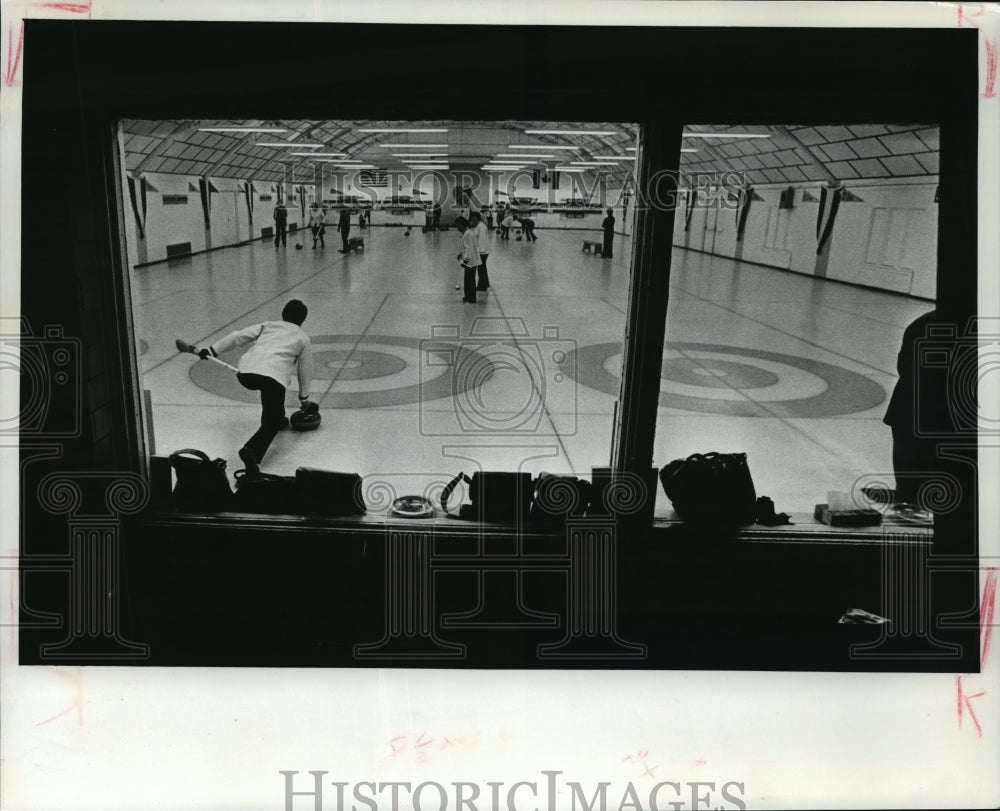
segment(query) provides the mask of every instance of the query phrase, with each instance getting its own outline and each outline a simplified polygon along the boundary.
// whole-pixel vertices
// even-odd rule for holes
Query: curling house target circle
[[[665,347],[668,354],[663,363],[662,375],[666,385],[660,392],[660,406],[698,413],[711,413],[730,416],[807,418],[839,416],[866,411],[884,403],[887,394],[880,384],[856,372],[821,361],[762,350],[711,344],[668,342]],[[590,388],[618,397],[621,385],[620,366],[610,362],[623,351],[620,341],[580,347],[569,354],[562,370]]]
[[[705,360],[703,365],[689,358],[681,357],[672,357],[664,360],[661,374],[663,379],[680,384],[729,389],[750,389],[765,388],[776,385],[780,379],[774,372],[752,365],[716,359]]]
[[[415,404],[462,394],[470,387],[478,385],[491,376],[493,369],[492,361],[473,347],[461,343],[449,344],[434,340],[434,346],[452,351],[456,365],[421,365],[420,358],[427,345],[424,339],[379,335],[317,335],[311,337],[313,352],[313,372],[312,399],[323,408],[355,409]],[[199,360],[190,367],[189,376],[193,383],[204,390],[231,400],[255,404],[259,402],[259,393],[242,388],[233,372],[210,360]],[[297,377],[293,374],[291,384],[286,394],[286,407],[298,408]],[[452,373],[455,367],[468,363],[472,359],[480,373],[471,377]],[[221,356],[227,362],[236,366],[242,353],[232,352]]]
[[[537,359],[513,345],[499,343],[483,345],[480,352],[465,354],[457,365],[455,373],[455,394],[460,415],[479,430],[518,430],[533,422],[544,403],[545,377]],[[499,397],[500,402],[494,405],[484,398],[483,384],[496,374],[502,383],[499,391],[492,392],[490,396]]]
[[[346,349],[340,350],[313,351],[313,380],[370,380],[398,373],[406,369],[408,365],[403,358],[384,352],[357,349],[353,351]]]

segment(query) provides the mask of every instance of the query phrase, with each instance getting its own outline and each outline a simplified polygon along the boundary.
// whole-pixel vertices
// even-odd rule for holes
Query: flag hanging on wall
[[[200,195],[201,199],[206,230],[210,228],[211,196],[212,189],[207,178],[203,177],[199,179]]]
[[[830,189],[824,186],[821,190],[821,194],[816,227],[816,233],[818,242],[816,251],[817,255],[822,254],[831,234],[839,207],[843,190],[839,187]],[[828,198],[830,201],[829,212],[826,211]],[[825,224],[824,217],[826,213]]]
[[[747,186],[739,192],[743,197],[742,205],[737,210],[737,227],[736,242],[742,242],[749,212],[754,197],[753,186]]]
[[[254,197],[254,191],[252,181],[246,181],[243,188],[245,200],[247,205],[250,230],[253,234],[253,219]]]
[[[129,193],[133,212],[139,231],[139,237],[142,241],[146,238],[144,233],[147,209],[147,186],[145,178],[140,179],[141,215],[137,205],[136,188],[135,178],[129,175],[128,180]]]

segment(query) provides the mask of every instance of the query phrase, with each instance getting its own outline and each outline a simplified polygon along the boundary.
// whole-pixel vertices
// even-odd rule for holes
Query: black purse
[[[249,513],[335,516],[364,515],[366,510],[362,492],[362,480],[360,475],[335,472],[300,466],[293,477],[264,473],[249,478],[243,470],[236,471],[236,484],[235,509]]]
[[[307,467],[300,467],[296,469],[295,482],[298,492],[302,512],[321,515],[336,516],[362,515],[366,513],[366,505],[364,501],[361,476],[356,473],[342,473]]]
[[[459,473],[442,491],[440,501],[442,510],[451,517],[493,523],[515,523],[529,514],[533,495],[533,485],[529,472],[476,472],[471,479],[463,473]],[[455,487],[464,480],[468,486],[471,504],[461,506],[457,516],[448,512],[447,503]]]
[[[678,517],[686,523],[722,528],[738,528],[755,523],[757,506],[755,490],[745,453],[723,454],[713,452],[705,454],[694,454],[686,458],[672,461],[660,471],[660,481]]]
[[[302,499],[294,476],[283,476],[261,472],[258,476],[248,477],[244,469],[235,472],[236,490],[234,501],[234,509],[240,512],[267,514],[285,514],[294,515],[303,513]]]
[[[558,524],[565,523],[566,518],[583,516],[590,506],[592,500],[593,488],[592,484],[586,480],[570,476],[560,476],[543,473],[534,481],[534,499],[531,505],[529,517],[532,522]]]
[[[232,509],[234,495],[226,473],[227,462],[220,458],[212,460],[203,451],[188,448],[171,453],[169,459],[176,476],[176,482],[172,494],[174,504],[180,508],[218,511]]]

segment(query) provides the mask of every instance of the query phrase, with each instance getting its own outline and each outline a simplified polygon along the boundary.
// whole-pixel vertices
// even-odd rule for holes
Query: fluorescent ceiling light
[[[270,133],[280,133],[288,131],[284,128],[241,127],[213,127],[209,128],[199,128],[198,131],[204,132],[227,133],[251,133],[255,132]]]
[[[574,146],[552,145],[512,145],[507,146],[511,149],[539,149],[543,150],[572,151],[579,151],[582,147]]]
[[[449,131],[445,128],[417,128],[395,127],[387,128],[359,128],[355,132],[370,133],[389,133],[394,132],[417,133],[444,133]]]
[[[697,149],[689,148],[682,148],[680,151],[683,153],[695,153],[699,151]]]
[[[771,134],[732,133],[730,134],[717,132],[711,133],[685,132],[683,134],[684,137],[713,139],[736,138],[770,138]]]
[[[377,168],[371,164],[337,164],[340,168],[349,169],[372,169]]]
[[[637,147],[629,147],[625,149],[627,150],[625,151],[630,151],[634,152],[637,151]]]
[[[328,153],[322,152],[293,152],[288,154],[295,156],[322,157],[341,158],[345,158],[347,153],[332,152]]]
[[[617,166],[619,162],[612,160],[605,160],[601,161],[595,160],[593,161],[571,161],[571,165],[590,166]]]
[[[433,149],[437,149],[448,148],[449,144],[420,144],[398,143],[382,143],[377,145],[381,148],[410,148]]]
[[[529,155],[523,154],[505,153],[501,153],[494,156],[498,158],[512,158],[523,159],[530,158],[538,160],[557,157],[555,155],[547,154],[535,154],[533,153]]]
[[[439,170],[441,171],[450,169],[450,167],[446,165],[445,166],[435,165],[412,165],[408,168],[416,170]]]
[[[486,171],[517,171],[524,170],[527,168],[523,166],[488,165],[485,165],[480,168]]]
[[[634,160],[634,156],[622,156],[600,155],[593,156],[595,160],[625,161],[630,161]]]
[[[321,148],[325,146],[324,144],[314,143],[277,142],[257,142],[254,146],[261,147],[286,148]]]
[[[612,136],[618,133],[615,131],[599,131],[577,130],[524,130],[524,134],[549,135],[578,135],[601,136]]]
[[[564,172],[579,172],[581,173],[587,171],[587,170],[581,167],[576,167],[556,166],[553,171]]]
[[[393,153],[392,157],[419,158],[427,158],[448,157],[448,153]]]

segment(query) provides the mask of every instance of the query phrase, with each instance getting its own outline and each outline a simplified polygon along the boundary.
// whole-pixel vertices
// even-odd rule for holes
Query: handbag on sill
[[[529,518],[532,522],[558,524],[564,524],[568,518],[583,516],[590,507],[594,489],[591,482],[572,476],[563,476],[543,473],[533,482],[534,498],[530,508]]]
[[[244,470],[236,471],[236,493],[234,501],[237,509],[242,512],[251,513],[299,515],[314,515],[335,517],[365,514],[366,510],[362,492],[362,480],[360,475],[329,471],[308,467],[298,467],[294,476],[285,476],[261,472],[255,477],[248,477]]]
[[[301,504],[302,511],[306,513],[330,516],[364,515],[366,511],[366,504],[364,500],[362,479],[359,474],[330,471],[303,466],[296,469],[295,482]]]
[[[219,458],[213,460],[200,450],[188,448],[176,451],[170,455],[169,460],[176,476],[176,483],[172,493],[174,504],[180,508],[218,511],[232,509],[234,495],[226,473],[227,462],[223,459]]]
[[[441,509],[451,517],[495,523],[516,523],[528,516],[533,501],[533,483],[528,472],[476,472],[471,479],[463,473],[459,473],[442,491],[440,501]],[[468,485],[471,504],[461,505],[458,516],[448,512],[447,503],[455,487],[463,480]]]
[[[757,500],[745,453],[729,454],[712,452],[705,454],[693,454],[685,459],[676,459],[660,470],[660,481],[678,517],[684,522],[701,526],[732,529],[750,525],[756,522]]]
[[[234,475],[236,482],[236,491],[234,499],[234,508],[240,512],[252,514],[297,515],[303,513],[301,495],[296,483],[295,477],[264,473],[251,477],[247,475],[245,470],[237,470]]]

